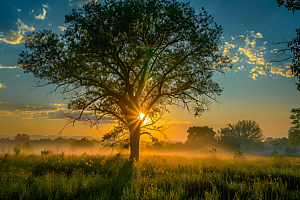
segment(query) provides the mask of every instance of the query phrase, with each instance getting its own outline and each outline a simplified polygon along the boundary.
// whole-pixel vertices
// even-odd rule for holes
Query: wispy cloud
[[[245,67],[243,65],[239,67],[235,70],[234,71],[235,73],[239,71],[246,71]]]
[[[272,77],[277,78],[279,74],[280,75],[286,77],[292,77],[292,71],[290,69],[290,65],[289,65],[285,63],[284,66],[270,66],[270,73],[273,75],[277,75]],[[287,69],[289,70],[286,70]]]
[[[230,44],[227,42],[225,42],[224,48],[223,55],[229,56],[231,54],[229,50],[232,49],[233,49],[237,46],[236,45]]]
[[[20,67],[17,66],[2,66],[0,63],[0,69],[15,69]]]
[[[43,7],[43,14],[39,14],[37,17],[35,14],[35,19],[44,20],[46,15],[46,11]]]
[[[54,106],[61,107],[66,105],[61,103],[57,104],[59,103],[53,103],[55,104],[51,103],[49,104]]]
[[[290,68],[290,64],[284,64],[284,66],[279,66],[274,64],[270,64],[265,61],[265,56],[267,53],[267,46],[266,48],[267,41],[260,41],[264,38],[262,33],[251,31],[247,31],[245,35],[240,35],[234,39],[231,35],[231,43],[225,42],[223,54],[228,56],[235,53],[235,56],[231,57],[233,63],[239,61],[242,65],[241,67],[237,67],[234,71],[235,73],[239,71],[246,71],[248,68],[250,73],[249,77],[253,79],[253,80],[257,80],[259,76],[270,76],[275,78],[279,76],[292,77],[292,74]],[[274,49],[270,51],[273,53],[277,53],[279,49]],[[245,46],[240,45],[243,40]]]
[[[254,73],[252,74],[250,74],[249,77],[250,77],[254,80],[257,80],[258,74]]]
[[[11,31],[7,33],[6,33],[4,37],[4,35],[0,35],[0,41],[3,41],[10,44],[19,44],[23,42],[22,40],[26,32],[33,31],[36,29],[32,27],[33,26],[29,27],[25,24],[19,19],[18,19],[16,23],[16,24],[18,27],[18,31],[9,30]]]
[[[64,26],[58,26],[58,28],[62,31],[64,31],[68,29]]]
[[[36,119],[59,120],[66,120],[75,119],[79,117],[80,113],[79,111],[73,111],[67,110],[63,106],[66,104],[59,103],[61,104],[59,104],[55,103],[50,105],[56,107],[52,107],[32,106],[26,105],[22,107],[16,107],[18,108],[7,110],[9,109],[4,109],[0,110],[0,117],[20,117],[24,119]],[[94,121],[98,120],[98,118],[94,116],[92,112],[84,112],[81,119]],[[111,118],[107,117],[102,117],[99,123],[104,124],[113,124],[117,122]]]
[[[251,36],[255,38],[263,38],[262,33],[257,32],[256,34],[254,31],[251,31]]]
[[[231,58],[233,63],[238,61],[239,59],[239,57],[235,56],[232,58]]]
[[[44,4],[42,4],[43,7],[49,9],[50,9],[48,3]]]
[[[7,87],[2,83],[0,83],[0,89],[3,89]]]

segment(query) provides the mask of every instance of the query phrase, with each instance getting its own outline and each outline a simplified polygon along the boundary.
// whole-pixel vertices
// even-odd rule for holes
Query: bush
[[[21,144],[16,144],[14,149],[15,155],[16,155],[20,154],[21,150]]]
[[[271,152],[271,156],[274,157],[278,158],[282,158],[285,156],[276,151],[272,151],[274,152]]]
[[[236,150],[234,153],[234,157],[237,158],[241,158],[243,156],[243,152],[237,149]]]
[[[52,154],[52,151],[51,150],[47,150],[45,149],[41,151],[41,155],[48,155]]]
[[[295,154],[299,151],[298,150],[297,148],[292,148],[287,146],[286,148],[285,146],[285,152],[288,153]]]
[[[27,141],[22,145],[22,151],[23,149],[24,153],[33,153],[33,148],[31,144]]]

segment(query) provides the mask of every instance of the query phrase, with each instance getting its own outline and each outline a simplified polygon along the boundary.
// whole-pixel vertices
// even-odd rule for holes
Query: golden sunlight
[[[142,120],[144,118],[145,114],[141,112],[140,111],[138,119]]]
[[[144,118],[145,114],[141,112],[140,111],[138,118],[140,120],[142,120]],[[143,123],[144,124],[148,123],[149,121],[148,115],[144,120]]]

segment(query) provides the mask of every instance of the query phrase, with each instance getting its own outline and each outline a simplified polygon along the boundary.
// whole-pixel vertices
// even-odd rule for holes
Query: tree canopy
[[[21,133],[17,134],[14,138],[16,141],[21,142],[25,142],[29,140],[30,140],[30,136],[26,134],[19,134]]]
[[[224,144],[236,146],[244,150],[248,151],[255,148],[259,147],[262,143],[264,136],[262,130],[259,125],[255,121],[247,120],[241,120],[243,121],[239,121],[235,124],[228,124],[223,129],[222,127],[218,133],[220,142]]]
[[[292,40],[285,42],[281,42],[287,44],[287,46],[285,49],[279,50],[282,52],[291,51],[292,54],[286,59],[283,60],[293,59],[292,60],[291,70],[293,75],[293,76],[297,78],[298,80],[298,82],[296,82],[297,90],[299,90],[300,92],[300,29],[299,27],[296,31],[297,37],[292,39]],[[300,1],[298,0],[276,0],[278,4],[279,7],[282,6],[286,7],[287,9],[292,11],[292,13],[293,13],[300,10]]]
[[[292,124],[291,128],[289,129],[288,136],[291,146],[296,146],[296,147],[300,146],[300,108],[293,108],[291,111],[292,115],[291,113],[290,119],[292,120],[291,124]]]
[[[200,127],[192,126],[194,127],[189,127],[189,129],[187,131],[188,135],[187,138],[186,143],[190,145],[197,145],[198,147],[205,146],[209,144],[212,144],[217,141],[216,138],[217,135],[215,131],[214,132],[212,127],[204,126]]]
[[[24,45],[28,51],[23,51],[20,55],[19,63],[26,73],[33,73],[37,81],[38,86],[53,84],[64,93],[69,100],[68,109],[75,111],[79,111],[74,120],[88,121],[97,125],[102,117],[109,117],[119,121],[119,125],[122,129],[107,135],[106,140],[118,138],[122,141],[129,141],[132,157],[138,157],[140,135],[145,134],[151,135],[151,130],[160,129],[154,124],[166,110],[166,105],[175,105],[182,106],[197,116],[208,109],[208,100],[216,100],[216,96],[222,92],[220,86],[211,79],[215,71],[223,73],[225,68],[231,66],[229,58],[219,53],[222,28],[215,23],[212,16],[203,9],[198,13],[189,4],[172,0],[127,0],[121,1],[108,0],[97,3],[91,2],[78,9],[74,9],[64,19],[69,28],[60,35],[49,30],[38,31],[28,35]],[[146,117],[150,117],[150,123],[143,124]],[[141,119],[140,113],[144,114]]]
[[[295,11],[300,10],[300,1],[298,0],[276,0],[278,4],[279,8],[281,6],[287,7],[286,8],[294,13]]]

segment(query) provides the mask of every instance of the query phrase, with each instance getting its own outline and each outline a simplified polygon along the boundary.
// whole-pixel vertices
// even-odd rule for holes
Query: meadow
[[[166,156],[162,155],[141,155],[139,162],[133,162],[128,159],[128,155],[117,154],[113,155],[48,155],[21,155],[0,156],[0,199],[117,199],[162,199],[167,200],[174,199],[300,199],[300,159],[296,157],[269,157],[245,156],[241,157],[221,156],[214,154],[203,157]]]

